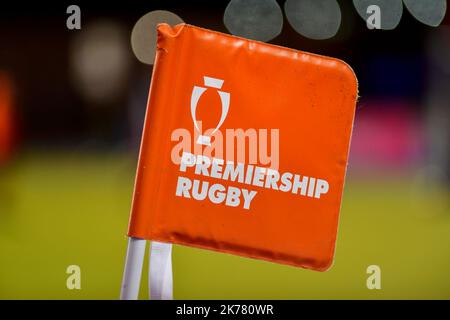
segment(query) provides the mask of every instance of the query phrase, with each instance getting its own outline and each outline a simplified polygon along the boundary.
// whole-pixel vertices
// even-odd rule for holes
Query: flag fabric
[[[241,38],[184,24],[173,27],[162,23],[157,27],[158,41],[138,164],[128,236],[190,246],[322,271],[328,270],[333,261],[340,208],[357,96],[357,80],[351,68],[341,60]]]

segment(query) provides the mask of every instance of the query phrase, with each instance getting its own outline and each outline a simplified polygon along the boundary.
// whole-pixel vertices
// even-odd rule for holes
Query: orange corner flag
[[[351,68],[340,60],[244,39],[183,24],[172,27],[162,23],[158,28],[158,42],[136,179],[128,236],[214,250],[322,271],[327,270],[333,261],[338,221],[357,95],[357,81]]]

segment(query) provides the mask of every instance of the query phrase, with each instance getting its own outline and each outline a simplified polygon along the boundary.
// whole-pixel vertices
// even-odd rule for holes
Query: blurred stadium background
[[[228,33],[222,19],[228,1],[163,1],[114,3],[81,1],[82,30],[66,29],[67,4],[33,3],[21,5],[10,2],[0,4],[0,299],[118,299],[126,247],[126,232],[140,137],[152,67],[141,63],[134,57],[130,43],[131,32],[136,21],[147,12],[159,9],[172,11],[188,23]],[[282,31],[271,43],[343,59],[353,67],[358,77],[360,90],[347,179],[343,201],[334,267],[329,272],[321,273],[179,246],[174,248],[174,294],[177,299],[259,298],[278,299],[377,299],[450,298],[450,90],[450,21],[447,15],[441,26],[434,28],[420,23],[404,9],[402,20],[394,31],[369,30],[350,1],[339,1],[342,14],[341,26],[336,36],[326,40],[311,40],[297,33],[285,19]],[[65,269],[72,264],[80,265],[82,273],[81,290],[67,290]],[[366,268],[373,264],[381,266],[382,290],[368,290]],[[147,297],[146,271],[140,296]]]

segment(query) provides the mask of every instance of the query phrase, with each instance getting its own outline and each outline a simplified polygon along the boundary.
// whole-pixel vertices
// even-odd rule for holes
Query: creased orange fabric
[[[357,94],[357,80],[351,68],[340,60],[240,38],[184,24],[173,27],[162,23],[158,28],[158,45],[148,103],[137,173],[128,236],[198,247],[322,271],[327,270],[333,261],[339,214]],[[190,107],[194,86],[204,86],[204,76],[223,80],[221,90],[230,94],[228,114],[219,130],[259,128],[279,129],[279,165],[277,169],[280,173],[288,172],[315,178],[316,184],[321,178],[328,183],[328,191],[315,198],[313,189],[309,196],[232,181],[197,175],[192,167],[184,172],[180,171],[180,165],[172,162],[171,153],[176,144],[171,135],[178,128],[186,128],[194,137],[195,129]],[[180,177],[208,182],[210,186],[217,183],[223,186],[257,191],[249,207],[233,206],[206,200],[202,201],[175,195]],[[199,101],[197,115],[209,128],[219,121],[221,101],[214,88],[209,88]]]

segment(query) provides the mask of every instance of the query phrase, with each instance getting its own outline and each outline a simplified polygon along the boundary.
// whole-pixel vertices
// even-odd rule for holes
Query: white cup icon
[[[196,117],[196,110],[198,102],[203,94],[208,88],[212,88],[216,89],[220,97],[222,108],[221,117],[218,124],[214,129],[211,134],[212,135],[220,128],[224,121],[228,113],[230,101],[230,93],[218,90],[221,89],[224,81],[220,79],[204,76],[204,87],[194,86],[191,96],[190,109],[191,107],[191,115],[196,129],[200,134],[196,142],[198,144],[211,146],[211,136],[203,135],[198,125]]]

